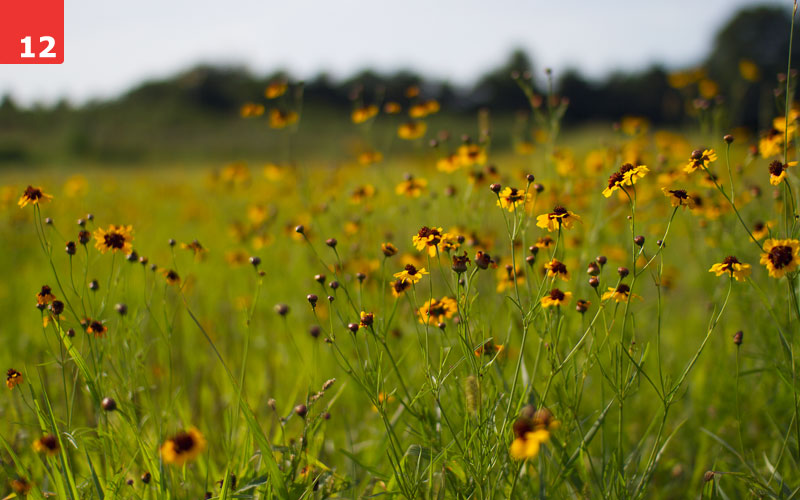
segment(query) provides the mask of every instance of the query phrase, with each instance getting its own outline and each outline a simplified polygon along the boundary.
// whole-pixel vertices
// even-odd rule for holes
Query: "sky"
[[[469,84],[484,72],[503,63],[512,49],[519,47],[530,53],[537,69],[551,67],[556,72],[575,67],[590,77],[601,77],[615,70],[635,70],[657,61],[673,68],[699,63],[708,53],[714,33],[742,6],[758,3],[751,0],[483,0],[404,0],[400,3],[377,0],[139,0],[134,3],[102,0],[65,0],[65,62],[61,65],[0,65],[0,95],[10,93],[20,104],[51,103],[63,97],[77,104],[96,98],[111,98],[147,79],[169,76],[199,63],[242,64],[259,74],[285,68],[298,78],[308,78],[323,70],[340,78],[367,67],[383,70],[409,68],[456,83]],[[791,7],[791,0],[766,1]]]

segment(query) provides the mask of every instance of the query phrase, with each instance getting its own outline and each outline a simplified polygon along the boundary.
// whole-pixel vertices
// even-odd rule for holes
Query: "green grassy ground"
[[[1,396],[0,492],[13,493],[12,480],[27,479],[34,499],[52,491],[59,498],[201,498],[207,490],[216,498],[360,498],[379,494],[425,498],[585,497],[790,496],[797,486],[798,449],[793,351],[798,321],[791,299],[797,279],[772,279],[759,261],[759,250],[722,194],[699,173],[679,174],[700,142],[720,153],[711,169],[729,192],[726,146],[717,135],[687,139],[650,133],[635,137],[592,130],[558,140],[560,158],[571,155],[575,162],[554,162],[545,144],[526,157],[496,145],[486,150],[497,170],[476,183],[467,172],[486,170],[479,164],[449,174],[436,170],[437,159],[457,147],[457,139],[434,150],[420,144],[387,151],[383,163],[360,167],[342,143],[335,155],[275,146],[275,156],[288,155],[297,165],[265,172],[261,161],[234,168],[219,162],[145,165],[138,168],[8,168],[2,173],[0,310],[4,339],[0,367],[20,370],[25,382]],[[781,188],[774,199],[764,159],[747,156],[743,140],[730,149],[735,201],[745,225],[775,220],[775,233],[795,237],[794,218],[784,229]],[[534,458],[515,460],[509,453],[517,419],[528,403],[551,411],[560,424]],[[99,253],[92,241],[70,258],[64,243],[78,240],[78,219],[89,215],[88,231],[116,224],[133,226],[133,247],[148,263],[128,262],[122,253]],[[445,250],[432,258],[414,248],[412,238],[425,225],[465,236],[458,250],[472,259],[461,285]],[[203,452],[184,466],[163,463],[162,442],[193,426],[208,440]],[[635,185],[635,211],[624,196],[603,197],[609,174],[634,157],[651,171]],[[535,220],[559,203],[583,217],[573,229],[549,234]],[[415,311],[428,300],[447,296],[458,301],[458,314],[427,327]],[[35,296],[45,284],[67,305],[62,319],[43,328]],[[431,272],[400,298],[391,296],[388,281],[410,261]],[[491,182],[530,190],[532,201],[512,212],[500,210]],[[741,283],[707,271],[729,254],[753,266],[752,276]],[[706,201],[700,209],[673,209],[660,187],[684,187]],[[636,298],[619,304],[600,295],[621,281],[616,268],[627,267]],[[39,207],[18,208],[16,201],[29,183],[55,197]],[[428,182],[420,197],[404,197],[394,191],[407,172]],[[554,287],[573,293],[572,302],[560,308],[542,308],[540,299]],[[545,277],[541,271],[551,255],[566,263],[572,277],[566,281]],[[52,457],[32,451],[32,443],[46,433],[60,437],[60,451]],[[588,284],[587,265],[599,255],[607,256],[597,291]],[[87,334],[79,321],[86,317],[103,321],[109,331],[100,339]],[[523,275],[516,286],[497,291],[512,261]],[[557,241],[527,263],[528,247],[547,235]],[[374,312],[375,325],[350,332],[361,311]],[[498,268],[476,269],[476,251],[491,253]],[[354,203],[350,193],[364,184],[375,187],[375,196]],[[199,257],[180,246],[195,239],[208,251]],[[504,348],[494,355],[473,353],[488,341]],[[545,189],[536,196],[524,177],[531,172]],[[585,165],[589,151],[603,151],[597,169]],[[177,270],[181,284],[168,285],[161,270]],[[381,243],[396,244],[400,254],[385,259]],[[583,315],[574,309],[578,298],[592,302]],[[101,399],[114,398],[117,410],[103,411]],[[735,346],[732,336],[743,329],[744,344]],[[646,238],[641,250],[631,242],[639,233]],[[262,259],[257,270],[246,261],[251,255]],[[285,317],[275,312],[277,303],[290,307]],[[320,297],[315,310],[310,307],[307,294]],[[115,304],[126,304],[126,315],[116,313]],[[324,241],[338,239],[335,253]],[[323,382],[336,381],[319,396]],[[705,483],[708,470],[720,473]],[[294,230],[303,224],[306,239]]]

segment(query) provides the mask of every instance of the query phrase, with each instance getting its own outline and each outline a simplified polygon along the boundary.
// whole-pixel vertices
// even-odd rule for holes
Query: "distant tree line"
[[[565,121],[576,123],[594,121],[614,121],[625,115],[643,116],[655,123],[679,125],[688,122],[698,109],[725,108],[730,125],[762,126],[781,108],[775,105],[785,98],[778,76],[787,72],[791,10],[771,5],[741,10],[717,33],[708,56],[694,67],[674,71],[658,65],[633,73],[615,73],[600,81],[588,80],[576,68],[553,76],[552,86],[548,84],[545,68],[538,68],[522,49],[514,51],[506,61],[470,86],[430,79],[408,69],[388,74],[367,70],[338,81],[324,73],[302,82],[304,107],[346,112],[355,106],[354,96],[358,94],[358,102],[401,100],[409,86],[418,86],[422,97],[440,101],[442,113],[467,114],[488,107],[494,115],[528,109],[529,103],[511,74],[530,79],[536,93],[545,95],[550,87],[559,97],[570,99]],[[299,83],[283,72],[259,76],[242,67],[206,66],[196,67],[169,78],[146,82],[112,100],[90,102],[76,108],[63,101],[52,106],[21,110],[8,95],[0,99],[0,157],[14,155],[15,139],[26,126],[34,134],[53,127],[91,126],[100,122],[121,134],[125,129],[120,123],[165,130],[189,120],[217,119],[221,116],[235,117],[244,102],[264,102],[264,88],[277,79],[285,78],[294,83]],[[91,133],[91,137],[73,132],[63,132],[73,152],[108,139],[106,129]],[[795,41],[792,60],[800,63],[800,40]]]

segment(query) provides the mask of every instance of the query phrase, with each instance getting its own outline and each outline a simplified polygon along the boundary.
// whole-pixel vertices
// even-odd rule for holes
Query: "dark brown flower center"
[[[769,171],[771,175],[775,176],[779,176],[783,173],[784,169],[784,166],[780,161],[776,160],[769,165]]]
[[[175,446],[175,451],[179,454],[184,453],[190,451],[194,448],[196,443],[194,438],[191,434],[183,432],[175,436],[172,440]]]
[[[407,264],[404,269],[409,275],[413,276],[417,274],[418,272],[417,268],[411,264]]]
[[[33,201],[42,198],[43,194],[39,188],[35,188],[29,185],[26,189],[24,194],[26,198]]]
[[[620,284],[616,289],[617,294],[618,293],[627,294],[630,292],[630,288],[628,285],[624,284]]]
[[[615,172],[609,177],[608,188],[612,188],[617,185],[621,183],[624,179],[624,174],[619,172]]]
[[[688,193],[684,190],[670,190],[669,192],[675,197],[681,200],[684,200],[688,198]]]
[[[780,269],[790,264],[793,260],[793,256],[792,247],[783,245],[772,247],[769,252],[768,257],[770,261],[776,269]]]
[[[114,249],[122,249],[125,244],[125,237],[123,234],[116,232],[111,232],[104,235],[104,243],[106,247]]]
[[[556,301],[560,301],[564,300],[565,296],[564,292],[558,289],[552,289],[550,293],[550,297],[551,299]]]
[[[58,443],[56,438],[52,435],[48,435],[41,438],[40,442],[43,446],[49,450],[53,451],[58,448]]]
[[[734,270],[734,264],[740,264],[740,261],[734,256],[726,256],[722,263],[724,269],[729,271]]]

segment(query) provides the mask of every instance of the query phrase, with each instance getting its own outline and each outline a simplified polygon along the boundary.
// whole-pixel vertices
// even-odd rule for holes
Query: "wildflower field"
[[[800,489],[800,385],[795,346],[800,350],[798,122],[794,71],[781,75],[768,129],[749,130],[724,126],[725,103],[701,98],[713,83],[694,72],[673,75],[698,121],[682,129],[661,129],[636,116],[593,128],[561,129],[569,97],[533,92],[528,74],[509,74],[531,105],[527,116],[505,123],[509,139],[497,146],[491,112],[439,128],[440,105],[413,87],[378,101],[354,98],[352,114],[338,122],[352,130],[352,142],[321,151],[296,146],[305,126],[300,83],[275,80],[259,102],[242,102],[240,119],[274,141],[271,161],[170,165],[8,168],[0,172],[1,304],[3,340],[0,365],[8,374],[0,403],[0,497],[178,499],[223,498],[796,498]]]

